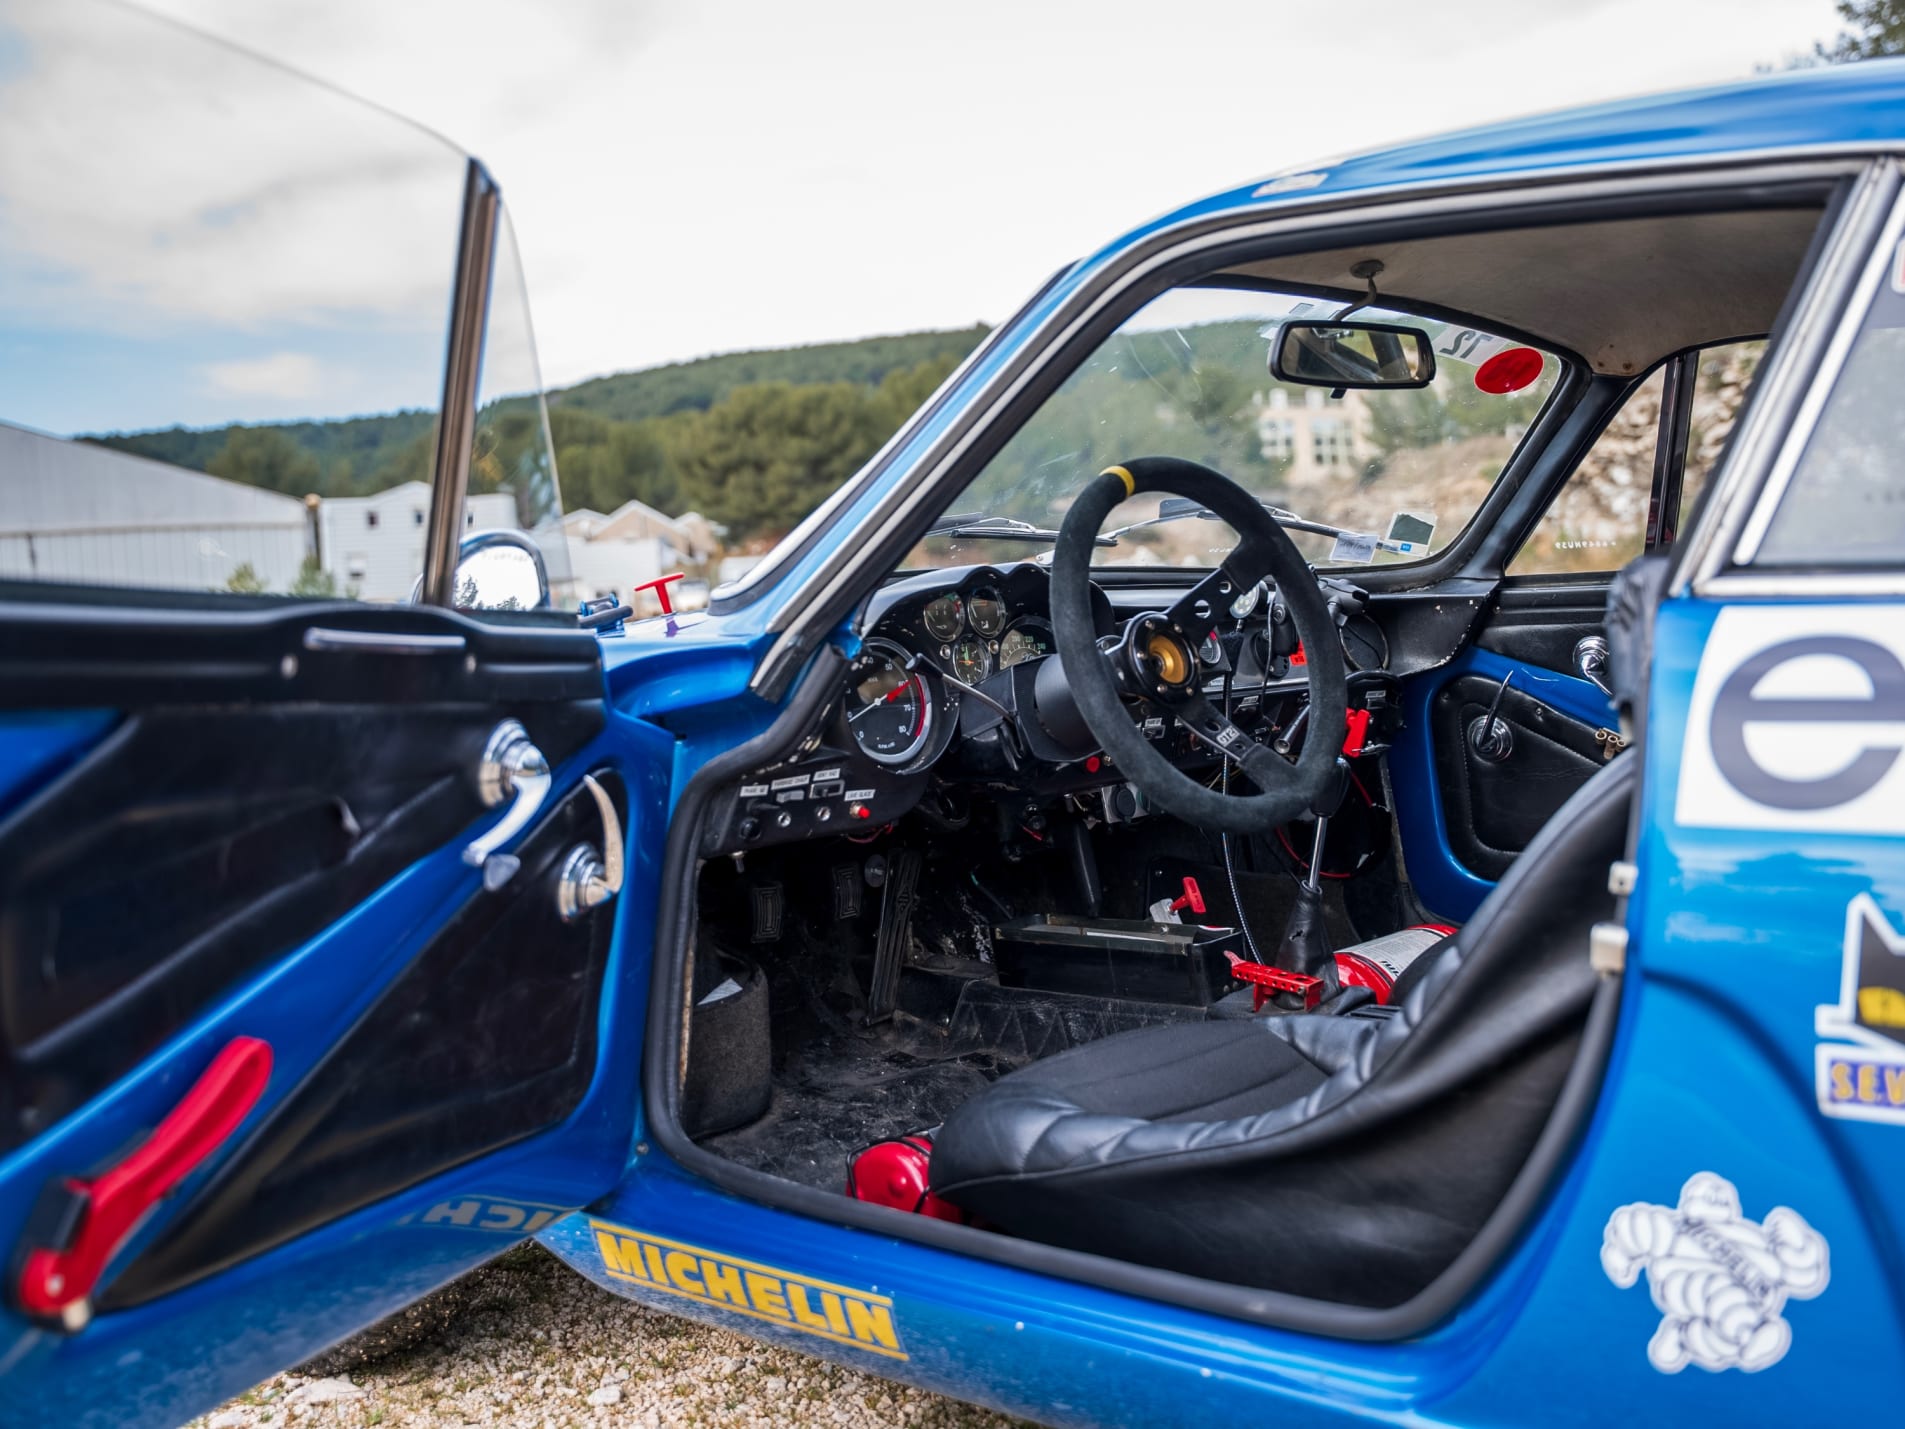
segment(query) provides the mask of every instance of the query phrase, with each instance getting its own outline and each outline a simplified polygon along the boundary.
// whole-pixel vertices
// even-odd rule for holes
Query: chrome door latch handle
[[[565,858],[557,884],[557,911],[565,922],[572,921],[613,899],[622,888],[624,873],[624,853],[621,829],[611,798],[593,776],[584,776],[584,783],[595,800],[603,828],[604,852],[600,852],[590,843],[577,844]]]
[[[485,806],[493,808],[513,797],[514,801],[501,819],[490,829],[469,844],[462,854],[464,863],[482,869],[484,888],[493,892],[507,883],[520,866],[520,859],[498,851],[524,829],[539,810],[550,792],[552,781],[547,760],[519,722],[511,718],[498,724],[489,737],[478,771],[478,789]]]
[[[1602,694],[1612,698],[1614,691],[1608,676],[1609,648],[1606,639],[1599,635],[1589,635],[1579,641],[1573,649],[1574,664],[1580,675],[1599,689]]]

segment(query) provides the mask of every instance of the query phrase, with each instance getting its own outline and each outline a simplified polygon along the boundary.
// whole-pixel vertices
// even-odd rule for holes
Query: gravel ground
[[[293,1371],[269,1380],[193,1425],[192,1429],[426,1425],[551,1426],[827,1425],[855,1429],[1002,1429],[1022,1421],[646,1309],[595,1286],[531,1242],[507,1254],[413,1308]]]

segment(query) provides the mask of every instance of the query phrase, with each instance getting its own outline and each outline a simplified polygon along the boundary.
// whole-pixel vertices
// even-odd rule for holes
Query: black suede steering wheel
[[[1068,684],[1086,725],[1129,780],[1161,808],[1198,825],[1239,833],[1263,833],[1313,811],[1334,790],[1347,704],[1347,677],[1339,636],[1310,566],[1266,508],[1235,482],[1208,467],[1179,458],[1151,457],[1108,468],[1082,490],[1062,521],[1051,567],[1051,606],[1054,640]],[[1090,564],[1097,533],[1112,509],[1138,492],[1163,491],[1191,498],[1228,523],[1240,538],[1223,563],[1164,611],[1134,616],[1117,646],[1101,651],[1097,642],[1090,593]],[[1304,645],[1310,703],[1309,734],[1295,763],[1247,736],[1206,698],[1196,649],[1226,618],[1231,601],[1266,577],[1272,579]],[[1136,726],[1124,702],[1133,695],[1178,718],[1195,737],[1234,763],[1261,793],[1228,796],[1205,787],[1175,767]]]

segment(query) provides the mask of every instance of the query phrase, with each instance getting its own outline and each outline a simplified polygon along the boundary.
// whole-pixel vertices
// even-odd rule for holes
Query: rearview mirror
[[[1435,359],[1428,332],[1399,324],[1363,322],[1291,321],[1280,324],[1272,338],[1269,363],[1271,375],[1281,382],[1344,389],[1421,388],[1429,383],[1435,375]]]

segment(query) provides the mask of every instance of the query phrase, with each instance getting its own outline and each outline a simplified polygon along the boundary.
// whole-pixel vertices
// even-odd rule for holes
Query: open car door
[[[614,1187],[630,1158],[640,1039],[605,1036],[625,987],[616,930],[653,907],[621,892],[621,850],[634,826],[660,826],[659,790],[633,740],[609,728],[596,635],[548,608],[561,550],[528,532],[554,508],[546,428],[506,221],[483,171],[428,134],[154,18],[105,6],[5,6],[0,24],[10,61],[0,86],[9,132],[38,136],[1,154],[7,272],[41,278],[5,299],[6,426],[0,426],[0,947],[0,1397],[8,1423],[177,1423],[366,1325]],[[481,525],[518,529],[461,566],[459,539]],[[241,426],[317,414],[324,424]]]

